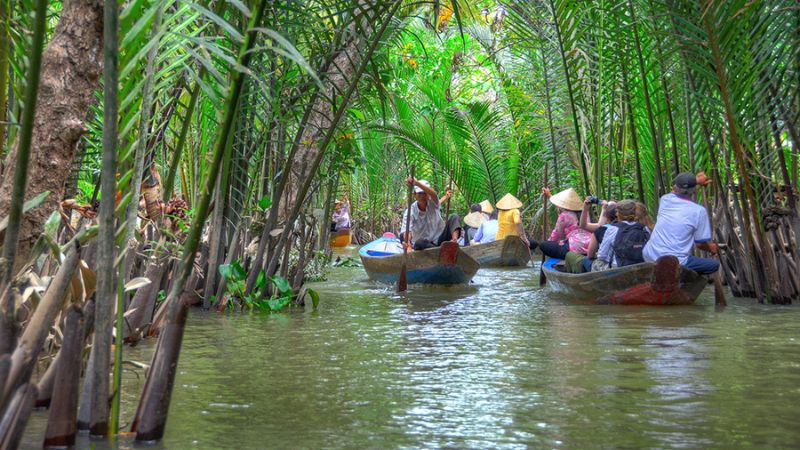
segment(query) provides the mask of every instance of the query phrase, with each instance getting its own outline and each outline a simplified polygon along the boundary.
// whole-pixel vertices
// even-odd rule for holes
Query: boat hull
[[[332,233],[329,242],[330,247],[345,247],[351,244],[351,229],[342,229]]]
[[[463,248],[463,251],[477,261],[481,267],[522,267],[527,266],[531,259],[529,247],[517,236],[507,236],[505,239],[488,243],[472,245]]]
[[[605,271],[576,274],[560,272],[553,266],[561,260],[550,258],[542,266],[549,286],[556,292],[562,293],[579,303],[644,305],[685,305],[694,303],[707,284],[706,278],[678,264],[674,257],[668,260],[664,258],[655,263],[643,263]]]
[[[479,264],[453,242],[446,242],[440,247],[410,252],[407,256],[407,284],[453,285],[469,283],[479,268]],[[371,244],[367,244],[359,252],[365,270],[370,279],[384,283],[394,284],[398,281],[405,256],[400,254],[388,256],[370,256],[367,252]]]

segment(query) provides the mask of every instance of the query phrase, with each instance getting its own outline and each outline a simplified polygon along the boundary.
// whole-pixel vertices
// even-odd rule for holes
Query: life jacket
[[[613,257],[616,257],[617,266],[620,267],[644,262],[643,253],[643,249],[650,237],[650,233],[644,225],[640,223],[629,224],[622,222],[614,224],[618,229],[613,245],[612,243]]]

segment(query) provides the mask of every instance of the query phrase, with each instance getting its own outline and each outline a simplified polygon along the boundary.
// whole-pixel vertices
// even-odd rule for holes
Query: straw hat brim
[[[498,201],[496,205],[498,209],[505,210],[509,210],[519,208],[523,206],[522,202],[516,198],[516,197],[509,193],[504,196],[500,201]]]
[[[569,188],[550,197],[551,203],[557,207],[572,211],[581,211],[583,208],[583,202],[573,188]]]
[[[480,212],[472,212],[465,216],[464,219],[465,224],[469,226],[474,228],[478,228],[484,221],[485,223],[486,217]]]
[[[485,200],[480,203],[480,205],[483,213],[490,214],[494,212],[494,209],[489,201],[490,200]]]

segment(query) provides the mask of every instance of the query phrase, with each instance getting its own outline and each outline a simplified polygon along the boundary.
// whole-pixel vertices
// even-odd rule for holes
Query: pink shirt
[[[569,250],[586,255],[588,251],[588,246],[591,238],[591,234],[579,226],[579,220],[575,213],[568,211],[564,211],[559,214],[555,227],[548,240],[553,241],[558,241],[562,246],[565,239],[569,241]]]

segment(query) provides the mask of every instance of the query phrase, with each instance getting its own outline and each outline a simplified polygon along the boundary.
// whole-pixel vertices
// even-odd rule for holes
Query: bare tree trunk
[[[31,198],[44,191],[51,192],[42,205],[24,215],[21,226],[17,261],[18,265],[27,260],[31,247],[41,233],[43,225],[52,211],[56,210],[63,197],[65,184],[74,156],[77,142],[86,131],[84,121],[95,98],[102,66],[101,43],[103,23],[102,16],[102,0],[64,0],[60,20],[52,39],[44,52],[39,86],[38,103],[34,121],[31,158],[28,169],[28,186],[26,198]],[[0,217],[7,215],[10,201],[13,168],[17,157],[16,144],[5,162],[5,170],[0,188]]]
[[[74,445],[77,431],[77,410],[79,394],[79,383],[82,359],[83,327],[83,313],[78,305],[73,305],[68,309],[63,344],[59,353],[61,361],[55,384],[55,396],[48,420],[48,425],[44,442],[45,448],[56,447],[69,447]]]
[[[285,221],[289,216],[293,207],[297,201],[303,201],[297,197],[301,188],[305,181],[314,176],[316,169],[314,162],[321,150],[320,145],[333,124],[333,118],[335,101],[353,81],[353,77],[361,60],[360,40],[356,37],[350,40],[333,60],[326,71],[328,75],[324,88],[313,104],[311,113],[299,142],[300,142],[289,166],[288,178],[287,182],[283,183],[286,187],[281,198],[279,212],[280,221]]]

